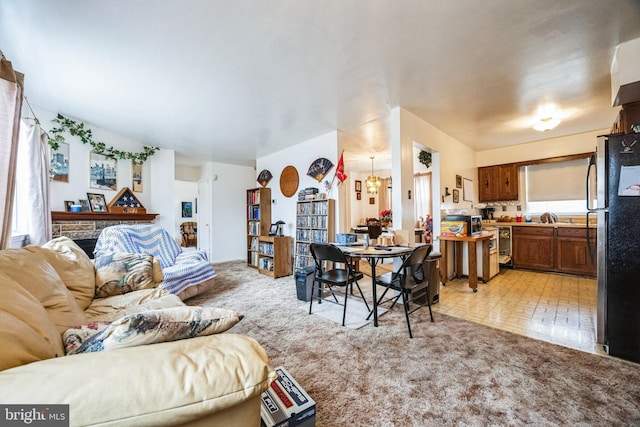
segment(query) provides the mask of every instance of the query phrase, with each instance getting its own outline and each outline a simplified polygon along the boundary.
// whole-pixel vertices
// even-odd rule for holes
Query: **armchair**
[[[180,226],[181,233],[182,239],[182,247],[193,247],[197,246],[197,222],[187,221],[188,222],[183,222]]]
[[[154,224],[136,224],[134,225],[118,225],[105,228],[98,238],[94,252],[96,258],[103,255],[117,253],[150,254],[158,261],[162,270],[163,279],[162,286],[169,292],[175,294],[184,300],[196,295],[207,289],[213,285],[213,280],[217,275],[207,257],[204,251],[184,251],[169,234],[166,230]]]

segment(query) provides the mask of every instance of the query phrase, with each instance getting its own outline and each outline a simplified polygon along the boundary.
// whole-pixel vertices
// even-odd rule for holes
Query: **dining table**
[[[371,268],[372,289],[373,299],[373,306],[372,310],[374,321],[374,327],[378,326],[377,298],[376,283],[376,266],[385,259],[398,257],[403,258],[411,254],[414,248],[407,246],[376,246],[372,245],[368,246],[343,246],[335,244],[346,255],[353,258],[359,258],[367,260]]]

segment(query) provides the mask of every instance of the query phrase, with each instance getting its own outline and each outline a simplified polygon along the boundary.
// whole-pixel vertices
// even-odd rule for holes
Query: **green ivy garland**
[[[118,150],[112,147],[107,147],[105,143],[93,141],[91,129],[85,128],[85,124],[81,122],[79,123],[60,114],[59,113],[53,121],[59,125],[49,131],[48,140],[49,146],[54,150],[58,150],[60,143],[65,142],[65,138],[61,133],[68,132],[73,136],[78,136],[83,144],[89,144],[97,154],[105,155],[112,158],[121,159],[129,159],[136,163],[142,163],[161,148],[155,147],[143,146],[143,151],[138,153],[129,152]]]

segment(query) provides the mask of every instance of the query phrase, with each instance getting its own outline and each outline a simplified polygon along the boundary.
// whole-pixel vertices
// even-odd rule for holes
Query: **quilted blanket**
[[[105,228],[101,233],[96,244],[94,252],[95,256],[118,252],[142,254],[151,254],[160,264],[164,277],[163,286],[171,293],[178,294],[188,287],[197,285],[217,276],[204,251],[192,251],[184,252],[167,231],[154,224],[135,224],[133,225],[118,225]]]

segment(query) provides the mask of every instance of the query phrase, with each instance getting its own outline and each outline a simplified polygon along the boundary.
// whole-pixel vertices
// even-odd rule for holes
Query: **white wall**
[[[89,154],[92,148],[90,145],[82,143],[80,139],[69,134],[64,134],[65,139],[69,146],[69,183],[52,181],[50,187],[51,208],[55,211],[65,211],[64,200],[72,200],[76,202],[81,199],[87,199],[87,192],[104,194],[106,202],[110,202],[123,187],[133,188],[131,160],[117,160],[117,191],[90,188],[89,165]],[[174,151],[170,149],[160,149],[143,164],[142,175],[143,191],[133,193],[146,209],[148,213],[158,213],[155,223],[168,230],[173,230],[175,222],[174,207]],[[93,140],[97,142],[103,142],[107,145],[123,151],[140,152],[145,144],[103,129],[86,122],[85,126],[92,130]],[[41,123],[42,128],[46,131],[50,131],[56,124],[52,121],[58,113],[36,106],[32,106]],[[82,118],[69,117],[74,120],[82,122]]]
[[[199,166],[175,165],[175,176],[176,180],[186,181],[191,182],[198,182],[202,174],[201,166]]]
[[[337,147],[337,131],[333,131],[280,151],[257,159],[255,168],[258,173],[264,169],[270,170],[274,178],[266,185],[271,189],[271,195],[273,202],[271,208],[272,223],[281,220],[285,222],[283,229],[285,235],[295,237],[297,192],[307,187],[317,187],[321,193],[325,191],[324,182],[318,182],[306,174],[312,162],[318,158],[323,157],[329,159],[334,165],[327,177],[329,181],[333,178],[339,155]],[[279,182],[282,171],[288,165],[294,166],[298,172],[299,178],[298,191],[291,197],[285,197],[281,192]],[[328,194],[328,198],[336,199],[336,212],[339,212],[340,204],[337,196],[339,191],[336,178],[333,190]],[[339,217],[336,213],[336,232],[340,232],[341,228]],[[254,188],[259,186],[254,180]]]
[[[149,182],[151,189],[150,198],[153,211],[147,207],[147,212],[160,213],[156,218],[155,223],[166,230],[174,230],[176,219],[176,214],[174,210],[175,196],[175,152],[171,149],[162,149],[153,155],[149,176]]]
[[[442,210],[457,209],[466,209],[471,210],[471,206],[477,204],[477,174],[475,153],[472,149],[446,134],[405,109],[400,108],[400,129],[402,144],[411,144],[415,143],[433,150],[432,178],[434,205],[433,226],[437,236],[440,224],[440,214],[438,207]],[[450,192],[454,187],[456,174],[473,180],[475,187],[475,200],[471,202],[463,202],[462,191],[460,195],[460,203],[453,203],[452,196],[445,197],[445,202],[441,203],[440,192],[443,196],[445,187],[449,187]],[[414,217],[413,210],[403,213]],[[437,240],[434,245],[434,249],[439,249]],[[411,220],[415,223],[415,217]]]
[[[208,222],[212,225],[212,246],[209,258],[211,262],[216,263],[238,260],[246,260],[247,252],[246,234],[247,230],[246,207],[246,190],[256,187],[256,173],[254,168],[250,167],[233,165],[212,162],[205,165],[202,169],[202,179],[212,178],[212,186],[213,202],[211,208],[211,217]],[[206,219],[198,217],[198,223],[206,221]]]
[[[353,172],[346,169],[348,180],[342,185],[346,185],[348,189],[347,193],[350,205],[350,213],[348,226],[353,227],[359,225],[364,225],[363,219],[373,217],[379,217],[380,210],[379,205],[379,199],[378,195],[367,194],[365,180],[370,173]],[[355,189],[355,180],[361,180],[361,200],[357,200]],[[376,175],[382,177],[386,177],[391,174],[386,171],[375,171]],[[374,198],[374,204],[370,204],[369,199]]]
[[[595,151],[597,136],[610,133],[609,129],[603,129],[594,131],[562,137],[539,140],[534,142],[515,145],[496,149],[475,152],[476,162],[478,167],[526,161],[561,156],[591,152]]]
[[[65,211],[64,200],[71,200],[76,202],[81,199],[87,199],[87,192],[104,194],[106,201],[110,202],[121,188],[126,187],[133,189],[131,160],[117,160],[117,191],[90,188],[89,161],[89,154],[92,148],[90,145],[82,143],[79,137],[72,136],[64,132],[65,141],[69,144],[69,183],[50,181],[51,209],[55,211]],[[137,152],[142,150],[143,144],[120,135],[115,134],[87,123],[84,125],[92,130],[94,141],[101,142],[120,150]],[[143,164],[143,191],[134,194],[147,210],[151,212],[150,184],[149,173],[152,164],[155,159],[155,155]],[[52,120],[56,117],[57,113],[42,108],[37,106],[33,106],[36,115],[40,121],[43,129],[48,132],[57,125]]]

